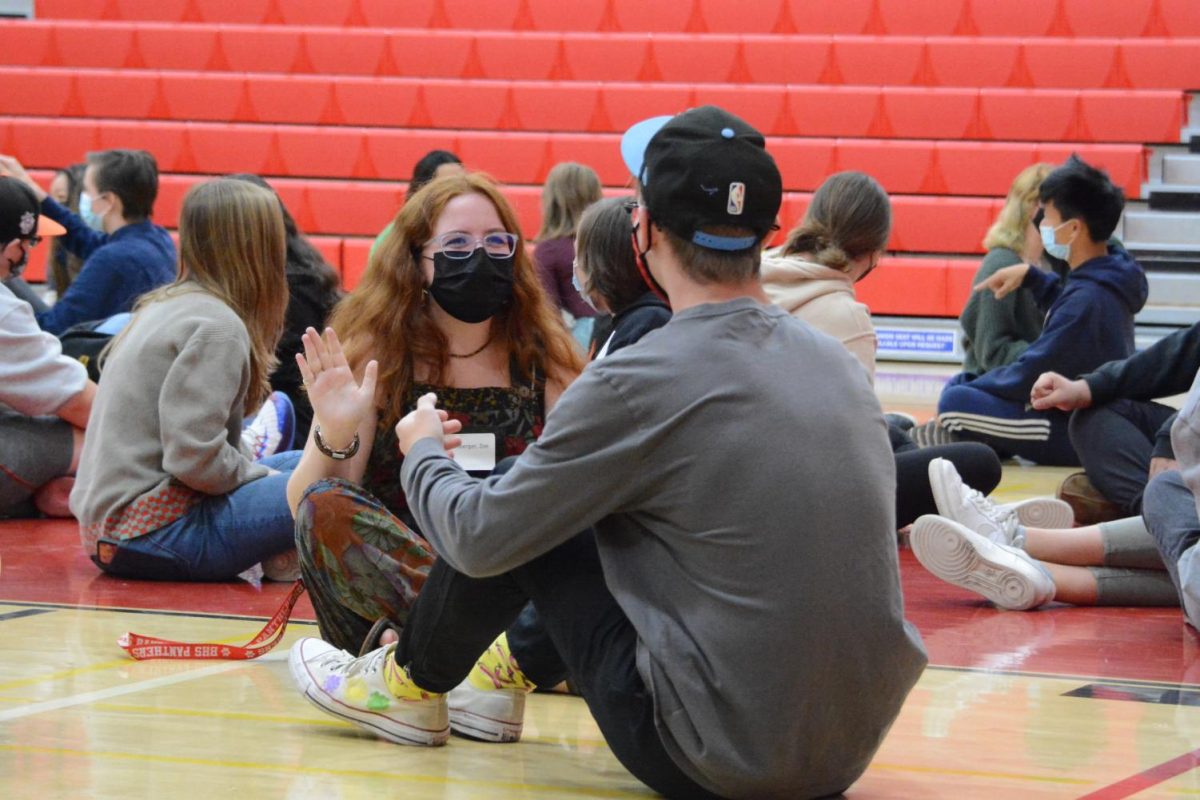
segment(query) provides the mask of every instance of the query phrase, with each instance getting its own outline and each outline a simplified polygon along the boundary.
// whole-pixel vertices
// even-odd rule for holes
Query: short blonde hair
[[[1039,189],[1046,176],[1054,169],[1053,165],[1046,163],[1037,163],[1022,170],[1013,181],[1000,214],[988,231],[983,241],[985,251],[1003,247],[1019,254],[1024,250],[1026,230],[1038,205]]]
[[[555,166],[548,175],[541,195],[542,215],[541,227],[536,237],[538,241],[574,236],[584,209],[602,198],[601,182],[596,172],[587,166],[572,162],[564,162]]]

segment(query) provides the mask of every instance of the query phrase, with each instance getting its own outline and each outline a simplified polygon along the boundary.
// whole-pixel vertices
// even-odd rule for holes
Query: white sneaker
[[[1026,527],[1055,530],[1074,527],[1075,521],[1074,511],[1068,503],[1053,497],[1040,497],[997,506],[1002,512],[1014,512],[1020,524]]]
[[[936,458],[929,462],[928,473],[933,497],[940,515],[953,520],[994,542],[1012,546],[1020,524],[1016,514],[993,503],[978,491],[964,484],[952,462],[942,458]]]
[[[520,670],[508,649],[506,635],[502,635],[482,654],[466,679],[447,694],[451,729],[458,735],[491,742],[517,742],[522,734],[526,695],[535,688]]]
[[[385,679],[384,670],[393,659],[394,644],[384,647],[358,658],[319,639],[305,638],[295,643],[290,652],[289,665],[293,679],[306,698],[323,711],[333,716],[350,721],[378,736],[400,744],[434,746],[445,744],[449,736],[449,722],[445,695],[427,693],[409,681],[401,694],[393,694]]]
[[[933,515],[923,515],[914,524],[910,541],[913,552],[924,567],[944,581],[980,594],[1001,608],[1013,610],[1028,610],[1047,603],[1055,597],[1055,585],[1049,573],[1035,560],[1019,548],[995,542],[950,519]]]
[[[273,390],[253,418],[245,421],[242,433],[243,447],[256,462],[268,456],[292,449],[295,430],[295,413],[293,404],[286,394]]]

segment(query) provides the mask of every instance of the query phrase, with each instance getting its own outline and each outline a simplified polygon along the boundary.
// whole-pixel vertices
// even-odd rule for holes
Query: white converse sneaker
[[[950,519],[933,515],[923,515],[914,524],[910,542],[915,555],[924,567],[944,581],[980,594],[1001,608],[1016,610],[1033,609],[1054,599],[1055,585],[1049,573],[1034,559],[1019,548],[995,542]]]
[[[964,484],[952,462],[940,457],[929,462],[928,473],[933,497],[940,515],[953,520],[994,542],[1011,546],[1020,523],[1015,513],[996,505],[978,491]]]
[[[1040,497],[996,506],[1003,512],[1011,512],[1015,514],[1020,524],[1027,527],[1056,530],[1074,527],[1075,521],[1074,511],[1068,503],[1053,497]]]
[[[520,670],[509,650],[505,633],[501,636],[482,654],[466,679],[447,694],[451,729],[458,735],[491,742],[516,742],[521,738],[526,695],[535,688]]]
[[[444,744],[450,735],[446,695],[426,693],[410,681],[393,659],[394,644],[384,647],[358,658],[319,639],[306,638],[297,641],[290,652],[289,665],[293,679],[305,697],[320,709],[333,716],[353,722],[371,733],[399,744],[435,746]],[[392,692],[385,675],[387,669],[396,670],[393,677],[401,683],[400,692]]]

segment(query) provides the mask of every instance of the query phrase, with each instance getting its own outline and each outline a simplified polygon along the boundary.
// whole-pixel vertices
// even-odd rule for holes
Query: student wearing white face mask
[[[987,443],[1002,456],[1020,456],[1045,465],[1079,465],[1080,461],[1068,437],[1068,413],[1056,409],[1038,410],[1031,405],[1031,393],[1038,377],[1046,371],[1075,376],[1090,372],[1108,361],[1127,358],[1134,352],[1134,316],[1146,302],[1148,287],[1144,271],[1122,247],[1108,242],[1125,206],[1123,192],[1102,172],[1074,156],[1044,179],[1038,196],[1045,213],[1039,229],[1046,254],[1066,261],[1071,269],[1065,280],[1022,264],[1004,268],[976,287],[1002,297],[1019,288],[1028,288],[1047,313],[1043,332],[1014,363],[979,376],[963,374],[952,379],[940,396],[938,424],[954,436]]]
[[[0,155],[0,170],[32,188],[41,204],[41,212],[67,229],[62,246],[85,262],[77,278],[51,309],[35,307],[40,328],[56,335],[79,323],[103,319],[131,310],[135,300],[147,292],[174,280],[176,272],[176,249],[167,231],[151,221],[158,185],[158,170],[153,156],[144,151],[110,150],[88,154],[78,216],[57,202],[31,178],[17,159]]]

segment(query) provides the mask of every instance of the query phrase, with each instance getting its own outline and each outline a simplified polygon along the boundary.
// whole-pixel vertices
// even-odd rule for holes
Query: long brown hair
[[[286,248],[285,229],[278,199],[269,191],[239,179],[218,179],[194,185],[185,195],[179,217],[180,271],[175,282],[145,295],[138,301],[136,309],[181,293],[201,289],[226,303],[244,323],[250,340],[250,378],[244,413],[256,410],[271,391],[268,379],[277,364],[275,351],[283,330],[289,294],[285,276]]]
[[[891,209],[888,195],[875,179],[861,172],[841,172],[828,177],[815,192],[802,222],[790,232],[783,251],[785,255],[804,254],[813,262],[845,272],[853,260],[886,247],[891,228]]]
[[[563,162],[552,168],[547,177],[541,196],[542,217],[541,228],[536,237],[539,242],[559,238],[569,237],[575,235],[581,215],[589,205],[601,199],[602,195],[601,183],[597,173],[588,166],[572,162]]]
[[[554,372],[576,374],[582,369],[582,359],[560,318],[547,300],[528,253],[515,214],[491,178],[475,173],[441,177],[426,185],[400,209],[387,234],[369,260],[365,274],[355,290],[337,305],[329,321],[344,343],[346,357],[357,375],[372,357],[379,363],[377,402],[382,424],[392,424],[403,415],[405,400],[415,380],[417,365],[427,367],[431,383],[442,384],[449,359],[449,342],[430,314],[419,254],[422,247],[428,242],[446,205],[456,197],[475,192],[492,202],[506,230],[518,236],[514,261],[513,302],[491,320],[495,337],[506,349],[521,379],[543,378]]]

